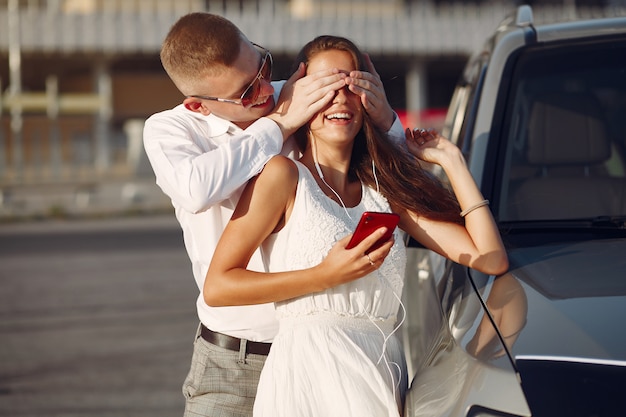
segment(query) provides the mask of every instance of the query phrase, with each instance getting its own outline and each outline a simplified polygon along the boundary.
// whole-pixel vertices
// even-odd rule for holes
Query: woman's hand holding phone
[[[374,216],[378,219],[373,222],[371,216],[364,220],[366,215],[372,213],[364,213],[361,223],[368,223],[364,225],[358,226],[354,233],[345,237],[337,242],[331,249],[318,268],[324,268],[324,276],[328,277],[325,288],[330,288],[362,277],[377,269],[384,261],[395,241],[393,234],[398,221],[385,216],[385,221],[380,222],[380,216]]]
[[[391,237],[399,221],[399,215],[395,213],[379,212],[364,212],[354,232],[350,241],[346,247],[347,249],[351,249],[368,236],[375,230],[384,227],[387,229],[383,236],[370,247],[365,253],[374,250],[379,247]]]

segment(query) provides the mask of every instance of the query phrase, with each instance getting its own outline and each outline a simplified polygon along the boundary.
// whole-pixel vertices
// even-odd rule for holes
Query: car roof
[[[539,42],[550,42],[591,37],[606,36],[618,34],[626,34],[626,17],[621,17],[565,21],[549,23],[539,23],[535,20],[531,6],[526,5],[518,7],[516,11],[504,18],[492,35],[485,43],[483,49],[480,53],[491,52],[501,42],[503,38],[512,33],[526,38],[524,43]],[[532,37],[528,34],[532,31]]]

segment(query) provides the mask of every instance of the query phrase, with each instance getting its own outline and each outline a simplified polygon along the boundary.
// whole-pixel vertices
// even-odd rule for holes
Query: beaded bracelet
[[[489,200],[484,200],[462,211],[460,214],[461,217],[464,217],[471,212],[483,206],[485,206],[489,204]]]

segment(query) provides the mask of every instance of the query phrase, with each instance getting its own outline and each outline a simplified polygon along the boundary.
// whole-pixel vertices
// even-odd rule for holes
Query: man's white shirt
[[[156,176],[157,185],[170,197],[183,233],[184,244],[191,262],[193,275],[200,292],[196,303],[199,320],[211,330],[251,341],[271,342],[278,328],[273,303],[245,306],[223,307],[210,307],[204,301],[202,291],[206,274],[219,239],[231,217],[247,181],[259,173],[272,156],[282,154],[294,157],[296,153],[295,141],[290,137],[283,146],[282,134],[275,122],[267,118],[261,118],[244,130],[230,122],[211,114],[207,116],[188,110],[181,104],[172,109],[157,113],[147,119],[144,128],[144,147]],[[397,116],[389,133],[394,141],[404,141],[403,128]],[[250,260],[248,268],[257,271],[264,271],[263,263],[258,249]],[[274,83],[276,100],[284,82]]]

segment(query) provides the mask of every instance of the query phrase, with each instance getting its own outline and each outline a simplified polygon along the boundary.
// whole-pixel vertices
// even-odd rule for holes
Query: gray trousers
[[[267,356],[252,354],[245,354],[245,343],[242,343],[242,349],[238,352],[222,348],[209,343],[201,338],[198,331],[195,339],[191,367],[182,389],[186,400],[184,417],[251,417],[261,371]]]

